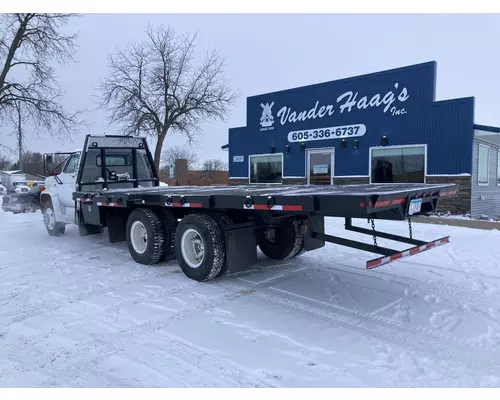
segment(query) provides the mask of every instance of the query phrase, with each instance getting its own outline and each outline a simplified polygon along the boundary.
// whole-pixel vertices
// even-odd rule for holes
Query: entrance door
[[[333,176],[334,154],[333,149],[318,149],[316,150],[307,150],[307,183],[315,185],[329,185],[333,184]]]

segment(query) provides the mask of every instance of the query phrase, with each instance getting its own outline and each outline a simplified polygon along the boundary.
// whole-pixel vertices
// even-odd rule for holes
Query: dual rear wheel
[[[199,281],[208,281],[218,276],[222,270],[225,262],[225,247],[223,231],[214,218],[205,214],[194,214],[184,217],[177,225],[175,218],[166,210],[167,215],[163,219],[151,210],[144,208],[140,208],[133,211],[128,218],[126,228],[126,235],[129,251],[136,262],[143,264],[152,264],[176,258],[184,274],[190,278]]]
[[[193,214],[187,215],[177,224],[176,218],[168,211],[162,211],[161,216],[148,208],[138,208],[131,212],[126,223],[126,237],[130,254],[136,262],[143,264],[154,264],[175,258],[186,276],[197,281],[208,281],[224,274],[227,269],[225,235],[225,228],[231,223],[224,215]],[[275,229],[274,239],[270,239],[263,233],[258,233],[258,244],[262,252],[271,259],[282,260],[293,258],[302,252],[304,247],[303,238],[298,221],[289,221],[283,225]]]

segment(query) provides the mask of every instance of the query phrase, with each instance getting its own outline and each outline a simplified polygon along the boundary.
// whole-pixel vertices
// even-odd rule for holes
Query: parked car
[[[3,196],[2,205],[3,211],[9,211],[15,214],[22,213],[31,213],[35,212],[40,209],[40,193],[45,190],[44,184],[39,184],[30,189],[25,193],[15,193]]]

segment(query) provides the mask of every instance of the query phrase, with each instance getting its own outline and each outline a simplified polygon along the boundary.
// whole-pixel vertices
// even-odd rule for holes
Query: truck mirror
[[[46,154],[45,157],[45,173],[49,175],[52,174],[53,170],[53,159],[51,154]]]

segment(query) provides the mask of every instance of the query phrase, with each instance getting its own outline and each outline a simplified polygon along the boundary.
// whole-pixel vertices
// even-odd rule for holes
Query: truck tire
[[[297,257],[305,253],[307,251],[304,248],[305,243],[303,239],[302,242],[302,243],[296,255],[293,256],[293,258]]]
[[[49,200],[44,203],[43,210],[43,214],[44,224],[49,235],[54,236],[62,236],[65,232],[65,224],[58,222],[56,223],[54,210],[52,202]]]
[[[38,205],[37,203],[33,201],[31,203],[30,201],[22,204],[21,208],[21,212],[24,213],[35,213],[38,209]]]
[[[303,249],[303,234],[300,233],[300,226],[299,221],[288,221],[280,226],[275,228],[275,238],[271,241],[266,238],[263,232],[258,235],[258,244],[260,249],[268,258],[276,260],[288,260],[298,255]]]
[[[133,259],[138,263],[148,265],[157,264],[163,255],[164,249],[164,238],[163,225],[158,215],[148,208],[138,208],[131,212],[127,220],[126,227],[126,238],[129,251]]]
[[[230,217],[229,218],[226,214],[220,213],[214,213],[213,217],[219,225],[219,226],[222,231],[222,236],[224,243],[224,248],[226,249],[226,242],[225,233],[224,235],[225,230],[233,226],[233,222]],[[225,255],[224,260],[224,262],[220,272],[217,274],[216,278],[222,277],[223,276],[227,273],[228,269],[227,261],[227,257]]]
[[[191,279],[202,282],[211,280],[218,276],[222,269],[226,258],[226,255],[223,231],[215,219],[205,214],[192,214],[183,218],[177,227],[176,236],[176,254],[177,260],[184,274]]]
[[[176,257],[175,247],[175,243],[177,224],[177,220],[175,216],[169,211],[165,210],[163,217],[163,222],[164,238],[165,242],[164,250],[159,262],[168,262],[174,260]]]

